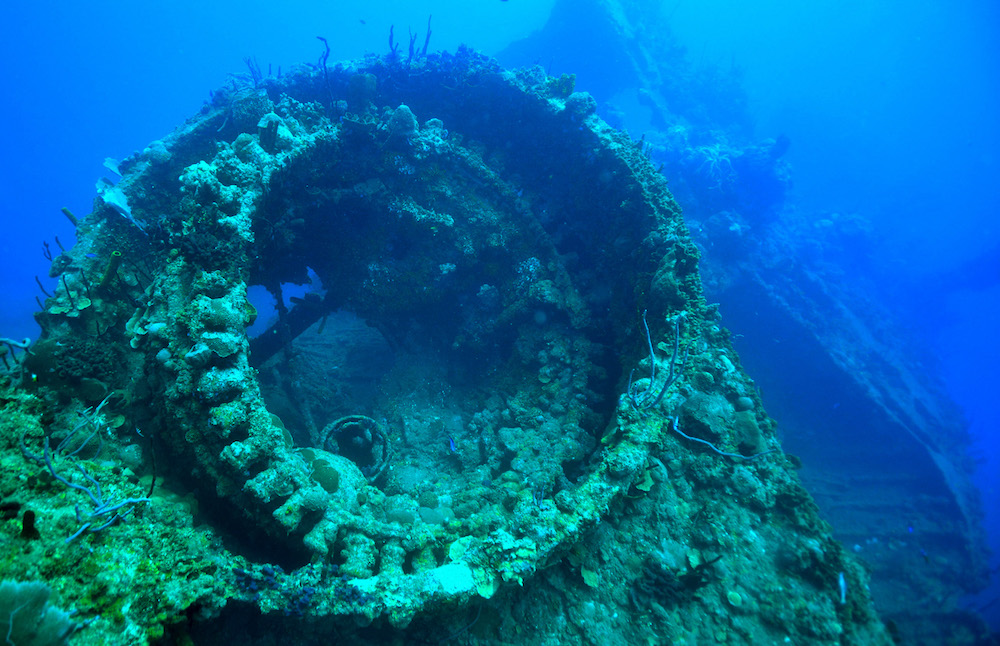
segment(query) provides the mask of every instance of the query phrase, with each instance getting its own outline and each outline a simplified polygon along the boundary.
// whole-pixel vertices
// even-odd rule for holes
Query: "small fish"
[[[838,572],[838,583],[840,595],[840,604],[843,605],[846,603],[847,583],[843,572]]]
[[[449,443],[450,451],[453,453],[457,453],[457,447],[455,442],[453,438],[449,436]]]

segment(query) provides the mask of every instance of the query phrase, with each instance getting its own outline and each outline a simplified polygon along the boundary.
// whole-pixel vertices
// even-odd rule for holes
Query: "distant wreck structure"
[[[774,428],[701,287],[696,249],[664,180],[637,144],[596,117],[594,99],[536,68],[512,72],[463,48],[455,54],[372,57],[348,64],[304,66],[285,76],[235,80],[176,132],[117,164],[121,178],[78,223],[76,244],[52,259],[56,287],[37,316],[43,335],[27,349],[13,345],[0,396],[5,578],[47,582],[76,614],[79,643],[218,642],[226,635],[283,631],[302,643],[404,636],[413,643],[723,643],[890,644],[871,602],[866,571],[835,540],[775,439]]]
[[[701,254],[699,272],[707,300],[718,303],[744,366],[752,376],[770,415],[777,420],[783,448],[801,461],[800,477],[838,538],[870,568],[873,597],[884,620],[897,626],[901,643],[924,644],[986,640],[990,629],[961,599],[984,588],[990,575],[979,491],[973,485],[972,447],[963,415],[940,383],[934,363],[878,295],[872,276],[879,264],[863,203],[856,212],[841,212],[785,198],[795,172],[781,157],[792,143],[784,136],[760,140],[737,64],[713,65],[710,57],[688,52],[671,33],[675,4],[641,0],[625,4],[611,0],[557,0],[546,26],[497,55],[509,67],[544,58],[555,70],[572,69],[598,102],[598,113],[616,125],[642,135],[654,164],[661,165]]]

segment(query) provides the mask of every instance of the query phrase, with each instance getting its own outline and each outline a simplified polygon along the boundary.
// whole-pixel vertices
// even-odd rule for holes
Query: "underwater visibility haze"
[[[1000,8],[991,2],[741,3],[730,0],[484,0],[464,2],[39,3],[8,8],[7,82],[0,328],[0,630],[10,644],[404,643],[409,644],[1000,644],[998,382],[1000,307],[997,151],[1000,146]]]

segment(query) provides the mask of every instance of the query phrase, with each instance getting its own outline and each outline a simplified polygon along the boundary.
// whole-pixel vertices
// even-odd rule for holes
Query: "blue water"
[[[865,272],[876,286],[878,299],[890,306],[936,358],[934,366],[969,419],[991,544],[1000,553],[1000,378],[1000,181],[1000,4],[988,0],[908,2],[669,0],[672,33],[695,65],[739,70],[756,137],[787,136],[792,143],[786,155],[795,182],[787,201],[804,212],[859,213],[872,223],[874,245],[863,257],[843,254],[844,270]],[[122,158],[164,135],[198,109],[229,72],[245,72],[244,57],[254,57],[264,70],[317,60],[322,50],[316,35],[329,39],[332,61],[386,50],[390,24],[405,48],[409,28],[422,38],[432,14],[431,50],[454,49],[462,42],[491,55],[544,26],[554,0],[263,2],[192,2],[185,0],[155,6],[130,2],[79,3],[63,2],[17,3],[5,9],[6,35],[0,45],[5,70],[0,115],[2,138],[3,235],[0,239],[0,336],[34,336],[35,276],[48,280],[42,242],[72,244],[73,228],[59,212],[64,206],[81,215],[88,213],[105,157]],[[588,90],[585,68],[613,75],[614,61],[601,60],[601,43],[568,25],[541,63],[554,72],[580,72],[579,90]]]

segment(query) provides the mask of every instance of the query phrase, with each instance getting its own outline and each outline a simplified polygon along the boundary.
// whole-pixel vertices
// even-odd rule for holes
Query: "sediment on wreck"
[[[633,140],[600,121],[591,97],[536,69],[509,72],[468,50],[405,61],[392,56],[231,85],[179,130],[120,163],[121,181],[107,185],[78,230],[78,242],[52,265],[64,286],[37,316],[44,332],[22,367],[35,378],[23,386],[56,412],[114,395],[107,406],[152,437],[159,465],[209,511],[200,518],[224,539],[225,582],[235,607],[310,617],[313,630],[404,630],[433,635],[433,618],[487,612],[482,638],[509,639],[521,613],[557,612],[558,602],[576,609],[595,600],[648,621],[605,627],[624,638],[808,639],[814,643],[888,643],[866,592],[866,574],[833,540],[780,450],[773,428],[700,286],[696,251],[665,182]],[[545,593],[533,583],[575,576],[579,593],[525,609],[524,601]],[[255,288],[273,295],[276,319],[252,339],[246,330],[261,313],[248,295]],[[348,313],[378,335],[375,344],[359,345],[339,316]],[[349,346],[363,349],[333,368],[322,360]],[[54,367],[89,363],[104,367],[92,377]],[[289,284],[311,285],[303,296],[284,298]],[[378,387],[364,390],[345,375],[362,374]],[[86,277],[102,276],[81,308]],[[547,628],[567,639],[583,626]],[[373,369],[376,344],[389,358]],[[595,562],[586,552],[599,544],[605,558]],[[153,522],[138,512],[130,523]]]

